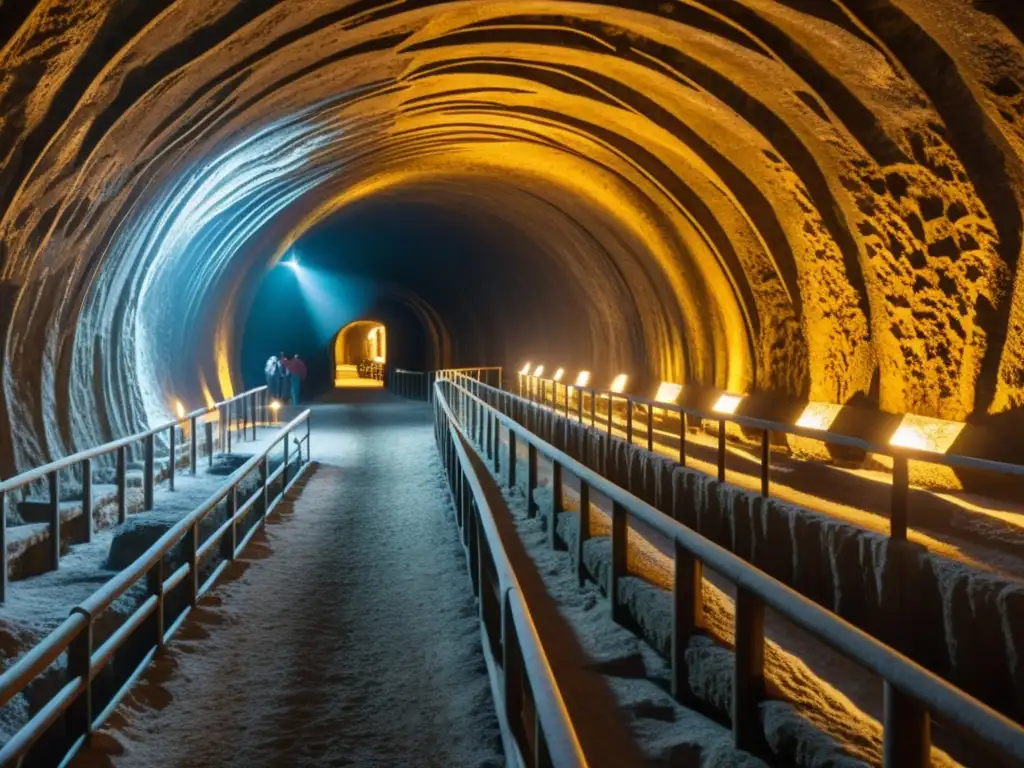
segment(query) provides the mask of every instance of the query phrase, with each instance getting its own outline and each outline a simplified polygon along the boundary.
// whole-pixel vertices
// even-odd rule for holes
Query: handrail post
[[[907,539],[908,521],[908,508],[909,472],[908,460],[905,456],[895,455],[893,459],[890,523],[890,538],[897,540],[903,540]]]
[[[118,507],[118,523],[121,524],[125,523],[127,516],[127,446],[120,446],[117,451],[116,466],[117,499]]]
[[[538,484],[538,459],[536,446],[532,442],[528,444],[528,479],[527,502],[527,511],[528,517],[535,517],[538,511],[538,506],[534,498],[534,494]]]
[[[561,464],[556,460],[552,460],[552,488],[553,492],[551,517],[549,522],[548,537],[548,542],[551,549],[557,549],[559,539],[557,533],[557,523],[559,515],[563,512],[564,503],[563,494],[563,469]]]
[[[176,425],[169,428],[169,465],[168,469],[169,477],[169,489],[174,492],[175,488],[176,458]]]
[[[0,491],[0,603],[6,602],[6,598],[8,579],[8,569],[6,511],[6,507],[5,492]]]
[[[51,570],[57,570],[59,566],[59,561],[61,546],[61,525],[59,496],[60,490],[59,471],[53,471],[48,475],[49,499],[49,529],[51,540],[50,556],[51,560]]]
[[[225,426],[226,435],[225,437],[228,454],[232,452],[232,421],[234,417],[234,402],[228,401],[223,408],[226,415]]]
[[[502,664],[504,696],[503,704],[507,721],[513,733],[513,739],[520,744],[526,744],[522,727],[523,695],[523,662],[510,603],[510,590],[504,594],[502,602]]]
[[[726,423],[724,419],[720,419],[718,423],[718,436],[717,465],[718,479],[721,483],[726,481]]]
[[[153,617],[154,629],[154,645],[158,648],[163,648],[165,644],[165,607],[164,578],[164,557],[160,557],[147,574],[147,590],[150,595],[156,596],[157,602]]]
[[[188,582],[188,606],[195,607],[198,601],[199,584],[198,561],[199,533],[199,520],[196,519],[185,536],[185,549],[186,557],[189,567]]]
[[[614,395],[609,393],[608,398],[607,430],[608,437],[611,437],[613,432],[613,403]]]
[[[259,468],[261,483],[261,489],[263,504],[262,516],[265,517],[267,514],[270,506],[269,487],[269,459],[267,455],[264,455],[260,463]]]
[[[88,741],[91,737],[93,720],[92,683],[91,667],[93,644],[93,617],[82,610],[77,608],[72,610],[72,615],[78,613],[86,618],[87,624],[70,643],[68,647],[68,660],[67,675],[69,680],[79,678],[83,681],[84,689],[67,708],[64,714],[66,726],[72,741],[84,735]]]
[[[590,485],[581,478],[579,494],[579,510],[576,559],[577,575],[579,587],[583,587],[586,581],[585,544],[590,537]]]
[[[214,462],[214,451],[213,424],[212,420],[207,420],[205,423],[205,432],[206,446],[209,466],[212,467]]]
[[[929,711],[917,701],[899,690],[889,680],[883,682],[884,732],[884,753],[883,762],[884,768],[926,768],[931,765],[931,721]]]
[[[259,393],[255,392],[249,398],[249,405],[251,413],[251,436],[253,441],[257,440],[258,404]]]
[[[282,497],[288,484],[289,460],[289,444],[288,435],[286,435],[283,441],[283,460],[282,483]]]
[[[689,695],[690,689],[688,675],[688,668],[685,655],[689,639],[703,628],[703,564],[676,540],[674,544],[673,615],[671,655],[671,693],[678,701],[682,701]]]
[[[515,431],[509,429],[509,460],[507,486],[513,489],[516,485],[517,451],[517,443]]]
[[[192,476],[196,476],[197,472],[198,452],[197,417],[192,416],[190,422],[190,471]]]
[[[735,747],[756,754],[760,752],[764,738],[760,718],[759,705],[764,697],[764,604],[758,597],[737,584],[735,606],[735,652],[733,681],[732,726]]]
[[[93,493],[92,460],[90,457],[82,461],[82,514],[84,519],[85,531],[85,542],[88,543],[92,542],[94,525],[93,518]]]
[[[618,623],[622,623],[623,613],[619,600],[619,583],[622,578],[627,575],[627,562],[628,510],[617,502],[613,502],[613,509],[611,529],[611,565],[609,569],[608,588],[612,620]]]
[[[629,445],[633,446],[633,423],[634,401],[632,396],[626,396],[626,403],[627,414],[626,419],[626,441]]]
[[[222,555],[226,560],[234,560],[236,556],[237,542],[237,530],[236,521],[233,519],[238,509],[238,485],[232,485],[226,497],[227,519],[231,521],[228,530],[224,535],[221,541]]]
[[[654,438],[653,423],[654,406],[648,403],[647,408],[647,451],[653,453]]]
[[[771,458],[770,454],[771,430],[765,429],[762,433],[761,458],[761,497],[768,498],[770,494],[770,480]]]
[[[143,480],[144,490],[144,511],[151,511],[154,506],[154,470],[155,448],[155,439],[153,434],[150,434],[145,437],[144,446],[145,453],[144,458],[144,476]]]
[[[679,458],[678,462],[680,466],[685,467],[686,465],[686,435],[687,431],[686,424],[686,415],[681,409],[679,412]]]
[[[496,414],[492,416],[493,424],[493,469],[496,474],[500,472],[501,467],[500,456],[500,448],[501,424]]]

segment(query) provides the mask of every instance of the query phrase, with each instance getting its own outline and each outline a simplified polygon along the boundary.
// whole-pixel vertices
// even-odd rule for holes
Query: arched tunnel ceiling
[[[1024,137],[1024,12],[1018,0],[680,0],[619,2],[250,0],[113,0],[86,2],[0,0],[0,260],[7,325],[3,385],[7,426],[18,434],[18,464],[133,426],[164,408],[170,386],[230,392],[238,313],[266,267],[314,223],[365,200],[391,194],[419,195],[467,215],[499,216],[529,231],[583,297],[580,326],[589,346],[623,362],[640,350],[652,376],[683,378],[735,389],[761,388],[840,403],[866,393],[886,409],[959,419],[1019,409],[1024,401],[1024,280],[1020,272]],[[467,288],[483,311],[500,300],[498,280]],[[544,327],[525,324],[507,331],[543,339]],[[559,291],[538,288],[537,314]],[[549,276],[525,259],[540,286]]]

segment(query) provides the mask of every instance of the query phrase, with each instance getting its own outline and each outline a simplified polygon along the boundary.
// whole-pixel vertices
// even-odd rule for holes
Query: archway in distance
[[[373,320],[359,320],[344,326],[337,334],[334,341],[334,354],[335,388],[367,387],[372,388],[383,386],[380,374],[383,365],[386,361],[387,350],[386,327],[380,322]]]

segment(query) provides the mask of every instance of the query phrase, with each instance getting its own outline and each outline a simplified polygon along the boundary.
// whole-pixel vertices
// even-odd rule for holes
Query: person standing
[[[291,399],[292,405],[298,405],[300,401],[301,389],[301,383],[306,378],[307,372],[306,366],[300,358],[298,353],[284,363],[290,380],[291,388]]]
[[[265,365],[265,372],[267,391],[270,398],[276,398],[279,396],[280,384],[280,379],[282,368],[282,358],[273,354],[267,361]]]
[[[279,363],[277,377],[275,381],[275,386],[273,390],[273,396],[283,403],[287,401],[288,380],[287,382],[288,373],[286,364],[288,360],[282,350],[278,356]]]

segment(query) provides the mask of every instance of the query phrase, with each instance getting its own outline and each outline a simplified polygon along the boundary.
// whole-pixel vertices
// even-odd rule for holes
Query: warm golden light
[[[379,327],[375,327],[369,332],[367,337],[369,341],[373,341],[375,338],[379,330]]]
[[[560,382],[564,375],[564,369],[559,367],[555,373],[553,379],[556,382]]]
[[[590,379],[590,371],[581,371],[578,375],[575,381],[575,387],[587,387]]]
[[[186,416],[186,411],[185,407],[181,401],[177,399],[176,403],[175,408],[178,419],[182,419]]]
[[[383,364],[385,362],[385,358],[381,356],[378,355],[373,358],[374,363],[379,363]]]
[[[796,426],[807,429],[825,431],[830,428],[844,406],[836,404],[812,402],[807,405],[798,420]]]
[[[739,405],[743,400],[743,396],[723,394],[717,400],[712,409],[716,413],[731,415],[735,413]]]
[[[904,415],[898,428],[888,442],[893,446],[915,449],[935,453],[946,453],[966,426],[962,423],[909,414]]]
[[[520,371],[520,375],[529,375],[531,364],[530,362],[527,362]]]
[[[534,371],[534,375],[535,377],[539,377],[543,375],[544,370],[544,366],[542,365],[538,365]]]
[[[613,381],[610,389],[612,393],[620,394],[624,392],[628,379],[627,374],[618,374]]]
[[[656,402],[669,403],[675,403],[679,396],[682,390],[682,385],[670,382],[661,382],[654,398]]]
[[[270,407],[273,411],[277,412],[281,407],[281,403],[277,400],[275,400],[270,403]]]

